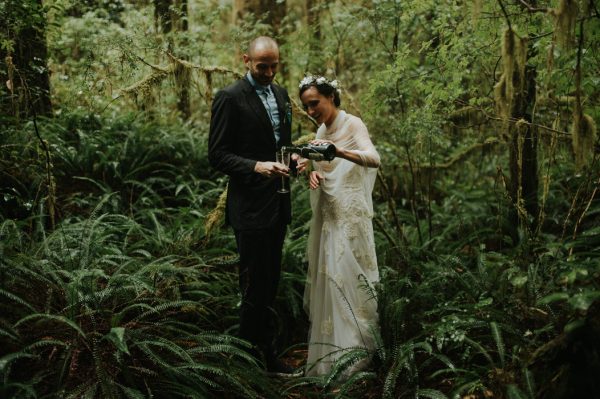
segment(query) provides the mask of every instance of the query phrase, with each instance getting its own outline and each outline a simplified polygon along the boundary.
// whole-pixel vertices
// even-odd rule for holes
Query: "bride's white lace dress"
[[[324,178],[319,189],[311,191],[311,205],[313,213],[309,235],[308,252],[309,267],[304,297],[304,305],[310,320],[307,375],[322,375],[329,372],[334,362],[349,348],[364,347],[372,349],[374,345],[373,333],[378,327],[376,300],[372,298],[373,286],[379,280],[372,223],[373,209],[371,196],[377,169],[359,165],[343,159],[337,158],[330,162],[313,162],[314,169],[321,172]],[[379,166],[380,158],[370,139],[365,125],[360,119],[341,110],[329,129],[322,125],[317,132],[317,138],[331,140],[334,144],[359,154],[365,165]],[[353,370],[365,367],[367,360],[353,366]]]

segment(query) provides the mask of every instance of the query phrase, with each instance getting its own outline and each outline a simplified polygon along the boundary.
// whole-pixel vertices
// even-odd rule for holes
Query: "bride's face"
[[[334,121],[337,114],[337,108],[334,104],[334,98],[333,94],[330,96],[325,96],[318,92],[317,87],[312,86],[303,92],[300,98],[302,102],[305,111],[320,124],[325,123],[327,127]]]

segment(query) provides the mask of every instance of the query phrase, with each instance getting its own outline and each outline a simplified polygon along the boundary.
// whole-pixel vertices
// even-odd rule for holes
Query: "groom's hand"
[[[300,174],[304,172],[307,168],[309,164],[309,160],[304,158],[298,157],[297,155],[297,172]]]
[[[257,161],[254,168],[254,171],[264,176],[265,177],[270,178],[279,176],[283,176],[288,177],[289,175],[289,168],[284,165],[280,163],[269,161],[261,162],[263,161]]]

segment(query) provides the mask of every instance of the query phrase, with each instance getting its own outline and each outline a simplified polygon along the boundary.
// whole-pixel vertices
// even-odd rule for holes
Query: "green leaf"
[[[119,351],[130,355],[127,344],[125,338],[125,328],[121,327],[113,327],[108,334],[105,335],[105,338],[112,342],[116,347]]]

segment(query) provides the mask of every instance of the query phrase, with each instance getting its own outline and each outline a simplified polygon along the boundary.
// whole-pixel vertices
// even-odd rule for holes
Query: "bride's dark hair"
[[[329,80],[323,77],[319,76],[309,76],[304,78],[300,84],[299,89],[299,96],[301,96],[307,89],[311,87],[315,87],[320,94],[326,97],[333,95],[334,97],[333,101],[335,106],[338,107],[340,106],[341,102],[339,89],[337,87],[337,81],[330,82]]]

